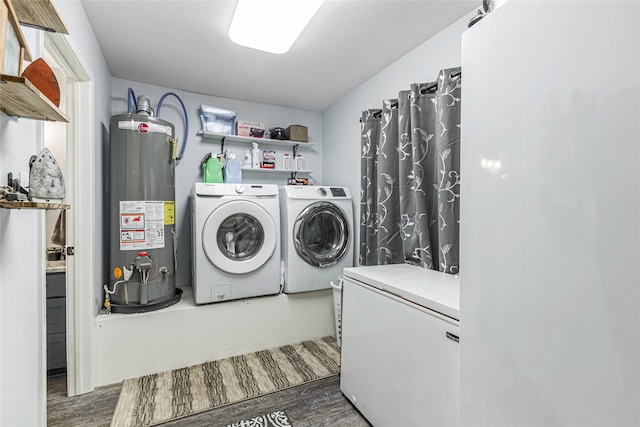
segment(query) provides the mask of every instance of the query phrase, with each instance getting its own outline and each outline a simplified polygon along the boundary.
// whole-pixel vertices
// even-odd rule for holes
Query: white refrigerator
[[[485,17],[463,34],[463,69],[460,308],[461,424],[479,426],[640,425],[640,1],[521,1],[511,0]]]

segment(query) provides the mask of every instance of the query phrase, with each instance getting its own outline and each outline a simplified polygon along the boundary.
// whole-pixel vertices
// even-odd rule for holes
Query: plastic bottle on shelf
[[[211,157],[208,160],[204,166],[203,178],[203,182],[208,183],[222,183],[223,181],[222,167],[219,159],[215,153],[212,153]]]
[[[296,154],[295,161],[295,170],[304,170],[304,159],[302,155],[300,154]]]
[[[290,170],[292,167],[292,161],[291,156],[287,153],[285,153],[284,152],[282,162],[283,160],[282,168],[285,170]]]
[[[240,163],[236,157],[235,153],[229,153],[223,170],[224,174],[224,183],[242,183],[242,173]]]
[[[251,150],[252,160],[252,168],[260,168],[261,166],[262,156],[261,152],[258,147],[258,144],[254,142],[253,145],[253,149]]]
[[[242,166],[245,167],[249,168],[252,167],[252,156],[250,150],[247,150],[244,156]]]

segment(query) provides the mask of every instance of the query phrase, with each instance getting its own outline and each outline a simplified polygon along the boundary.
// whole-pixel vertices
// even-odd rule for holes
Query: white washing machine
[[[280,222],[278,189],[277,185],[196,183],[192,195],[192,257],[193,291],[196,304],[201,304],[280,293]]]
[[[280,192],[282,243],[282,256],[284,272],[284,293],[294,293],[312,291],[330,288],[330,281],[337,281],[341,277],[343,268],[353,266],[353,217],[352,198],[347,188],[327,186],[282,186]]]

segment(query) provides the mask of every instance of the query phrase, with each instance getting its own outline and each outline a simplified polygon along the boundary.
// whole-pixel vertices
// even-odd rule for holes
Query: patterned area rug
[[[111,427],[150,426],[192,415],[223,406],[338,374],[340,362],[340,350],[334,337],[326,337],[242,355],[189,367],[128,380],[124,381],[111,423]]]
[[[240,421],[236,423],[230,424],[224,427],[293,427],[290,420],[285,412],[286,411],[277,411],[262,416]]]

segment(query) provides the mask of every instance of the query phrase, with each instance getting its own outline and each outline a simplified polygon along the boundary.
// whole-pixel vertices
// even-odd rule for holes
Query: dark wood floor
[[[325,426],[348,427],[366,427],[371,426],[341,393],[339,387],[339,376],[332,377],[295,387],[275,393],[219,408],[200,414],[163,424],[163,426],[194,426],[221,427],[242,420],[279,410],[285,410],[295,427],[312,427]],[[66,377],[61,376],[48,378],[48,426],[73,427],[89,427],[109,426],[120,391],[120,384],[96,388],[93,393],[72,397],[66,397]]]

